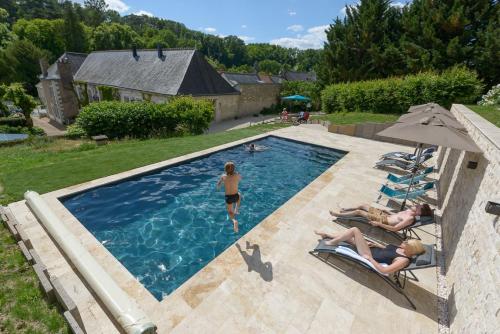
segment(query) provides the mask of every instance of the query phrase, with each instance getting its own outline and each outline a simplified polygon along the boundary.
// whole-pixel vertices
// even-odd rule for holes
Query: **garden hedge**
[[[177,97],[166,103],[157,104],[149,102],[128,102],[108,101],[92,103],[84,107],[76,119],[76,126],[84,130],[87,135],[91,136],[104,134],[111,138],[121,138],[125,137],[142,138],[157,136],[169,136],[187,133],[192,134],[199,134],[208,128],[214,114],[214,107],[212,102],[205,100],[200,100],[189,97]]]
[[[27,123],[25,118],[23,117],[0,117],[0,126],[5,125],[3,126],[18,127],[23,127],[27,126]]]
[[[483,86],[476,73],[463,67],[454,67],[441,73],[427,72],[411,75],[401,78],[392,78],[330,85],[323,90],[321,94],[323,111],[329,113],[343,111],[348,111],[382,113],[405,113],[410,106],[431,102],[435,102],[447,108],[451,107],[452,103],[470,104],[475,102],[481,93]]]

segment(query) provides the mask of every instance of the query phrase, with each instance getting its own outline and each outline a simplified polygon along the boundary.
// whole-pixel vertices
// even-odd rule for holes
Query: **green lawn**
[[[500,127],[500,106],[497,105],[493,106],[487,106],[471,105],[467,105],[468,109],[469,108],[492,123],[498,127]]]
[[[38,287],[38,280],[32,268],[26,261],[9,231],[5,228],[0,219],[0,333],[69,333],[69,330],[64,319],[55,305],[48,305],[41,291]]]
[[[125,171],[135,168],[208,148],[277,129],[284,126],[280,124],[268,124],[230,131],[206,135],[161,139],[116,141],[104,146],[97,147],[93,144],[61,139],[32,144],[27,144],[0,148],[0,204],[5,204],[22,199],[24,193],[27,189],[43,193]]]
[[[327,120],[334,124],[339,125],[343,125],[363,123],[369,122],[376,123],[382,123],[393,122],[397,120],[400,115],[394,114],[384,114],[364,112],[346,112],[344,113],[341,112],[337,113],[327,114],[325,115],[313,116],[313,118],[318,119]]]

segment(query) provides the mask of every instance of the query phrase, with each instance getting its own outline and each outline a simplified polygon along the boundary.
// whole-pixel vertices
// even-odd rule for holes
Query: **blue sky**
[[[337,16],[344,17],[345,4],[354,4],[357,0],[220,0],[214,1],[188,0],[105,0],[111,9],[117,10],[122,16],[133,13],[151,15],[184,23],[188,28],[220,36],[237,35],[247,43],[264,42],[280,45],[286,47],[296,47],[301,49],[312,48],[321,48],[325,39],[324,31]],[[404,0],[393,1],[393,5],[400,6]],[[83,4],[83,0],[76,1]]]

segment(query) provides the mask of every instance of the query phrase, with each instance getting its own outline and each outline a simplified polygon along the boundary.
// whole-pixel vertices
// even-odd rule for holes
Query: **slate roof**
[[[223,72],[222,75],[229,83],[233,86],[241,84],[258,84],[263,83],[260,79],[258,75],[255,73],[237,73]]]
[[[314,72],[300,72],[286,71],[283,76],[285,80],[290,81],[317,81],[316,73]]]
[[[55,63],[50,66],[47,70],[47,75],[46,79],[60,79],[57,66],[57,62],[61,61],[66,58],[69,63],[70,63],[73,76],[75,75],[82,64],[85,60],[88,54],[82,53],[66,52],[59,57]]]
[[[138,57],[134,58],[131,50],[111,51],[101,51],[90,53],[74,77],[74,81],[80,81],[94,84],[134,90],[165,95],[213,95],[238,94],[238,92],[214,70],[201,54],[193,49],[164,49],[163,53],[164,57],[160,59],[157,50],[137,50]]]

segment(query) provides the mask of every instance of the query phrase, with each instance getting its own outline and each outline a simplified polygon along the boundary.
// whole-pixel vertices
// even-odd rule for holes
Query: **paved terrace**
[[[235,333],[386,333],[399,332],[403,327],[405,333],[434,333],[438,331],[437,315],[436,268],[417,270],[419,282],[409,281],[405,290],[417,307],[417,311],[412,310],[405,299],[375,275],[363,269],[337,261],[332,262],[340,268],[335,269],[308,254],[318,243],[312,230],[340,231],[345,228],[331,221],[328,211],[331,207],[345,206],[376,200],[377,192],[387,173],[371,167],[382,153],[400,150],[411,151],[411,148],[318,131],[300,125],[275,131],[275,135],[350,151],[347,155],[209,264],[170,295],[159,302],[56,200],[59,196],[155,168],[200,154],[193,154],[53,192],[43,196],[59,217],[127,293],[134,298],[157,326],[159,333]],[[57,277],[77,305],[86,333],[119,333],[118,329],[88,288],[80,279],[22,201],[8,205],[47,268],[49,275]],[[426,243],[436,243],[433,225],[420,234]],[[230,144],[205,151],[214,151]]]

